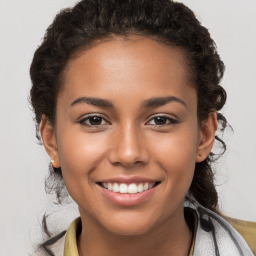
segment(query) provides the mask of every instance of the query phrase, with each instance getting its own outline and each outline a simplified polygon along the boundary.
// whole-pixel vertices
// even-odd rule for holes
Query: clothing
[[[82,219],[78,218],[74,220],[70,226],[67,232],[65,240],[64,252],[64,256],[79,256],[77,246],[77,242],[76,237],[77,229],[81,224],[81,220]],[[194,238],[193,240],[192,245],[188,256],[193,256],[194,242]]]
[[[245,241],[242,237],[226,220],[215,213],[198,204],[193,205],[189,205],[196,210],[198,217],[198,224],[195,241],[195,246],[193,254],[195,256],[233,256],[253,256],[253,253]],[[256,236],[255,241],[256,243]]]
[[[253,256],[253,253],[243,238],[226,220],[215,213],[196,203],[187,205],[188,208],[193,212],[195,217],[194,224],[195,231],[193,235],[193,239],[190,251],[188,256]],[[71,224],[65,236],[57,243],[59,244],[51,248],[55,253],[56,256],[79,256],[77,246],[77,237],[81,229],[81,219],[77,218]],[[253,238],[256,244],[256,237]],[[240,227],[238,223],[236,227]]]
[[[240,233],[247,243],[255,255],[256,255],[256,222],[246,221],[234,219],[226,216],[223,216],[224,219],[230,224]]]
[[[81,229],[81,218],[76,218],[71,224],[66,234],[64,250],[64,256],[79,256],[78,252],[77,243],[77,230],[80,229]],[[192,242],[189,254],[187,255],[189,256],[193,256],[194,247],[195,243],[195,235],[197,225],[193,225],[198,223],[197,222],[196,211],[194,215],[190,210],[189,212],[192,216],[192,218],[194,218],[193,224],[191,225],[193,229],[194,229]]]

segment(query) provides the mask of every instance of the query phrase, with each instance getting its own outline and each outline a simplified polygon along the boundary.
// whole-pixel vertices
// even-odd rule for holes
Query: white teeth
[[[113,188],[112,183],[108,183],[107,186],[108,191],[109,190],[113,190]]]
[[[119,189],[119,185],[116,183],[114,183],[113,186],[113,191],[115,192],[119,192],[120,190]]]
[[[143,187],[144,190],[147,190],[149,187],[149,183],[145,183]]]
[[[149,189],[153,187],[154,185],[154,183],[149,183],[148,189],[149,187]]]
[[[133,194],[142,192],[152,188],[155,184],[156,183],[151,183],[147,182],[145,183],[141,183],[137,185],[134,183],[128,185],[124,183],[119,184],[117,183],[113,183],[107,182],[109,183],[102,183],[102,186],[107,189],[111,191],[113,191],[117,193],[126,193]]]
[[[139,184],[137,190],[138,192],[142,192],[143,190],[143,184]]]
[[[122,185],[121,183],[119,187],[120,193],[127,193],[128,189],[127,185],[122,183]]]
[[[137,189],[138,191],[136,184],[130,184],[128,187],[128,193],[133,194],[133,193],[137,193]]]

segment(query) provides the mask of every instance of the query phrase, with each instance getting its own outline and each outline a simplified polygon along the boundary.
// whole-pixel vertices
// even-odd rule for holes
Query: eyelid
[[[80,117],[79,118],[77,122],[77,123],[81,123],[79,124],[89,127],[98,127],[106,125],[109,125],[110,123],[107,118],[103,115],[98,113],[92,113],[84,115],[83,115]],[[85,121],[92,117],[96,117],[94,116],[102,118],[107,124],[94,125],[90,124],[85,124]]]
[[[91,127],[98,127],[108,125],[112,124],[111,123],[108,118],[104,115],[99,113],[91,113],[87,114],[80,116],[76,122],[79,123],[84,126]],[[157,114],[151,115],[151,116],[147,118],[146,125],[155,126],[159,127],[162,126],[174,125],[181,122],[180,121],[177,117],[176,117],[172,115],[171,117],[169,114],[159,113]],[[90,124],[86,124],[85,121],[86,121],[91,117],[100,117],[106,123],[97,125]],[[161,117],[166,118],[169,122],[170,123],[162,124],[147,124],[156,118],[158,117]]]
[[[153,126],[159,126],[157,127],[163,126],[172,125],[180,123],[180,120],[176,117],[172,116],[171,118],[171,116],[167,114],[160,113],[158,114],[154,114],[154,115],[149,117],[147,123],[146,121],[146,125],[148,123],[154,119],[158,117],[161,117],[165,118],[170,121],[170,123],[164,124],[163,125],[151,124]]]

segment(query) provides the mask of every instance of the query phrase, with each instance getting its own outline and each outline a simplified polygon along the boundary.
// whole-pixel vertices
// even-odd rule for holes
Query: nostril
[[[129,167],[140,166],[144,164],[146,164],[142,161],[125,161],[119,160],[121,161],[116,161],[111,163],[115,166],[123,166],[129,168]]]
[[[137,161],[133,164],[136,165],[143,165],[145,163],[142,161]]]

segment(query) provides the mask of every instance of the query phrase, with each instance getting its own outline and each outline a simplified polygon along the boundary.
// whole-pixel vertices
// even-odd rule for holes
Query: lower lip
[[[113,203],[117,205],[124,206],[132,206],[140,204],[148,200],[152,195],[155,191],[158,186],[156,186],[152,188],[145,191],[133,194],[123,193],[114,192],[106,189],[98,185],[101,190],[101,191],[105,197]]]

